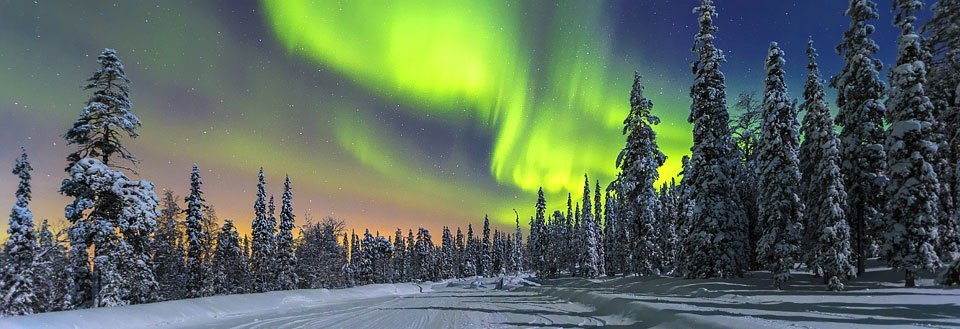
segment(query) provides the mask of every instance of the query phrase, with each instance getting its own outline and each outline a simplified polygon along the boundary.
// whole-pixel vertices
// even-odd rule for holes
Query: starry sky
[[[131,81],[133,111],[143,122],[139,138],[126,143],[140,160],[138,175],[182,196],[187,191],[190,166],[195,162],[202,170],[206,197],[221,217],[235,219],[242,233],[249,231],[258,168],[265,167],[269,193],[281,194],[283,175],[289,174],[294,184],[294,207],[302,224],[306,213],[317,219],[328,215],[346,219],[349,227],[368,228],[390,234],[397,228],[477,225],[487,213],[498,228],[512,227],[516,208],[524,225],[532,214],[537,188],[544,187],[550,209],[561,207],[569,191],[578,199],[585,173],[605,187],[616,175],[615,157],[623,146],[622,121],[629,110],[628,97],[634,70],[643,75],[646,91],[663,123],[657,127],[659,145],[669,159],[660,172],[664,181],[675,176],[692,142],[689,109],[691,46],[696,29],[695,0],[537,1],[321,1],[293,0],[141,1],[52,1],[0,0],[0,158],[11,166],[21,146],[27,149],[35,169],[33,210],[37,218],[62,221],[66,199],[57,193],[70,148],[60,137],[77,117],[89,95],[79,87],[97,69],[96,56],[102,48],[116,48]],[[731,103],[739,92],[762,89],[764,59],[770,41],[778,41],[785,52],[791,97],[800,97],[805,74],[805,48],[808,35],[817,42],[825,77],[838,73],[842,63],[833,51],[847,25],[845,0],[719,0],[717,44],[729,59],[724,66]],[[882,0],[875,38],[881,48],[879,56],[885,63],[893,63],[897,30],[891,25],[890,0]],[[0,174],[0,205],[13,205],[14,175]]]

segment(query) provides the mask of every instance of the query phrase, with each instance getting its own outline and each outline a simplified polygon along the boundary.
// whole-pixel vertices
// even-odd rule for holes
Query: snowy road
[[[404,296],[379,297],[318,306],[287,312],[275,312],[268,317],[256,316],[242,316],[196,326],[187,326],[182,328],[402,328],[499,328],[522,327],[575,327],[628,324],[618,317],[595,315],[592,308],[532,292],[466,289],[462,288],[444,288],[434,292]]]

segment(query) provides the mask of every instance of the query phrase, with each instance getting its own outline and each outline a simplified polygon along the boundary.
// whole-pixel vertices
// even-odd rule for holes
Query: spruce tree
[[[941,215],[939,233],[938,250],[941,260],[960,259],[960,76],[955,72],[960,72],[960,23],[960,0],[940,0],[933,5],[933,17],[926,21],[922,28],[925,44],[929,56],[925,62],[927,77],[924,91],[932,102],[934,115],[939,124],[934,125],[935,133],[939,139],[937,173],[940,184]]]
[[[513,267],[511,270],[512,273],[519,275],[523,272],[525,268],[524,259],[525,259],[524,254],[523,241],[521,229],[519,225],[519,216],[517,215],[515,226],[514,241],[511,255]]]
[[[886,88],[879,74],[882,69],[881,61],[874,58],[879,46],[870,38],[876,28],[868,22],[878,18],[876,4],[870,0],[851,0],[845,15],[851,17],[851,23],[836,51],[845,59],[842,72],[831,80],[831,86],[838,90],[837,105],[840,109],[835,121],[842,127],[840,134],[841,171],[848,197],[847,218],[852,228],[857,261],[858,274],[864,273],[864,262],[874,229],[882,218],[883,186],[886,180],[886,151],[883,144],[883,116],[886,111],[882,101]]]
[[[133,155],[125,149],[120,140],[123,133],[134,139],[141,122],[130,111],[128,80],[125,76],[123,66],[113,50],[105,49],[98,58],[100,68],[88,81],[85,89],[94,91],[79,118],[64,135],[68,145],[78,145],[78,150],[67,156],[69,178],[63,181],[59,192],[74,199],[65,209],[65,216],[71,223],[69,234],[71,248],[70,306],[111,305],[148,302],[156,300],[156,283],[149,254],[150,238],[156,226],[156,206],[158,202],[151,182],[131,180],[108,165],[115,154],[124,160],[135,161]],[[109,302],[100,303],[102,293],[94,290],[111,287]],[[90,266],[89,248],[93,248],[94,266]],[[99,271],[97,264],[107,265],[104,269],[118,272]],[[121,232],[123,241],[115,241],[118,236],[115,230]],[[102,282],[95,288],[94,283],[105,280],[113,286]],[[120,260],[128,263],[117,264]]]
[[[915,286],[919,271],[932,271],[940,266],[940,260],[934,248],[937,238],[936,233],[939,222],[939,182],[934,168],[937,144],[931,139],[935,122],[932,111],[933,106],[924,91],[926,73],[924,60],[926,56],[920,45],[920,38],[913,26],[916,20],[914,13],[922,7],[922,2],[914,0],[898,0],[893,3],[896,14],[894,24],[901,29],[896,66],[890,72],[891,88],[886,105],[888,110],[886,118],[890,125],[886,138],[887,164],[889,179],[885,189],[888,199],[883,226],[881,255],[891,267],[905,272],[906,287]]]
[[[295,217],[292,206],[292,186],[288,175],[284,183],[284,190],[282,196],[279,229],[277,237],[276,257],[277,269],[277,289],[282,290],[290,290],[296,288],[299,280],[295,271],[297,260],[294,250],[294,245],[293,230],[295,226]]]
[[[617,226],[617,230],[625,230],[618,239],[618,243],[625,243],[624,238],[630,237],[631,244],[618,247],[621,254],[629,251],[630,271],[644,275],[658,273],[660,259],[659,250],[656,246],[657,234],[655,227],[657,222],[656,215],[659,205],[654,184],[659,178],[658,170],[667,158],[659,149],[656,143],[656,134],[652,127],[660,123],[660,118],[652,114],[653,102],[643,96],[643,88],[639,74],[635,73],[633,86],[630,96],[630,111],[624,122],[623,134],[627,136],[626,145],[617,158],[617,163],[620,173],[615,183],[620,200],[617,205],[622,226]]]
[[[405,248],[405,244],[401,229],[397,228],[393,242],[394,258],[393,256],[394,282],[406,282],[407,280],[405,274],[403,253]],[[458,229],[458,236],[462,236]]]
[[[482,242],[480,245],[479,257],[477,275],[484,276],[491,276],[495,273],[492,272],[492,254],[491,256],[492,249],[491,234],[488,215],[485,215],[482,232]]]
[[[121,143],[121,136],[125,134],[132,139],[138,136],[136,129],[141,126],[140,120],[130,112],[132,104],[129,98],[129,87],[130,81],[125,75],[124,66],[113,49],[104,49],[98,57],[99,69],[87,82],[83,89],[94,90],[81,114],[64,136],[68,145],[78,144],[79,149],[67,156],[68,163],[67,172],[76,163],[84,158],[97,158],[105,165],[111,164],[112,157],[116,154],[122,159],[136,163],[136,159]]]
[[[39,279],[35,262],[38,247],[34,229],[33,215],[29,205],[31,199],[31,187],[30,182],[32,169],[25,150],[21,149],[21,154],[16,160],[12,173],[18,177],[19,183],[15,194],[16,200],[12,208],[7,229],[8,237],[3,249],[2,260],[0,269],[0,316],[21,315],[31,314],[42,310],[39,304],[35,282]]]
[[[581,272],[584,276],[592,278],[600,275],[600,257],[599,250],[600,246],[592,210],[590,187],[588,176],[584,175],[585,180],[582,199],[584,204],[581,217],[583,222],[582,229],[583,246],[580,252],[582,261]]]
[[[198,167],[195,164],[192,168],[190,179],[190,194],[184,199],[188,207],[184,210],[185,216],[186,238],[187,247],[185,260],[187,273],[186,288],[187,297],[201,297],[206,296],[208,287],[204,284],[207,279],[205,276],[206,272],[204,256],[204,246],[203,242],[206,238],[202,228],[203,216],[203,209],[205,206],[201,188],[202,183]]]
[[[246,270],[241,248],[238,234],[232,220],[226,219],[217,236],[216,248],[213,256],[212,265],[214,270],[213,289],[214,293],[220,295],[243,293],[245,290],[245,284],[244,279],[246,275]]]
[[[66,250],[62,244],[61,234],[55,235],[50,231],[48,221],[44,218],[37,234],[38,238],[34,277],[37,290],[37,310],[41,312],[52,312],[62,310],[69,305],[65,304],[69,298],[66,285],[68,281]]]
[[[798,248],[803,211],[798,192],[800,175],[798,165],[798,152],[799,142],[796,103],[789,98],[783,68],[785,63],[784,54],[775,41],[770,46],[766,63],[766,72],[763,121],[757,161],[760,180],[759,221],[763,233],[757,245],[757,260],[763,267],[772,272],[775,286],[779,290],[783,283],[791,278],[790,269],[794,266],[796,255],[800,252]]]
[[[177,223],[179,216],[183,213],[172,191],[166,190],[162,199],[162,207],[157,221],[158,226],[152,243],[154,270],[158,285],[159,300],[177,300],[185,297],[185,286],[184,273],[187,273],[184,265],[185,253],[178,247],[177,240],[181,236]]]
[[[464,270],[466,258],[464,255],[465,251],[464,236],[459,226],[455,236],[455,247],[457,252],[456,257],[456,269],[457,277],[461,278],[466,277]]]
[[[275,222],[271,222],[267,211],[264,175],[262,167],[258,175],[257,196],[254,206],[255,218],[252,223],[252,236],[250,265],[253,276],[253,283],[252,292],[264,292],[273,290],[272,283],[274,282],[273,271],[273,264],[275,245]]]
[[[443,226],[442,236],[440,258],[439,263],[440,279],[447,279],[456,277],[454,264],[455,258],[455,248],[453,242],[453,237],[448,226]]]
[[[845,282],[856,277],[856,270],[851,258],[850,237],[850,229],[845,218],[846,194],[840,172],[839,142],[825,96],[823,83],[816,60],[818,55],[811,39],[807,47],[808,65],[808,73],[803,96],[804,101],[800,109],[806,112],[801,128],[804,138],[800,148],[801,191],[800,195],[805,206],[803,249],[806,254],[802,257],[811,272],[822,277],[830,290],[842,290]]]
[[[535,217],[533,217],[527,241],[528,249],[527,254],[530,266],[537,272],[538,278],[546,274],[546,255],[545,242],[547,241],[546,230],[546,203],[542,187],[538,191],[538,195],[535,207]]]
[[[699,29],[693,48],[698,57],[691,67],[696,79],[690,93],[693,100],[688,121],[694,125],[694,144],[691,149],[692,155],[689,166],[685,172],[685,182],[689,187],[688,200],[692,205],[688,220],[689,230],[684,239],[681,272],[685,278],[733,277],[742,275],[746,262],[745,252],[746,248],[745,215],[735,196],[731,191],[735,191],[736,152],[733,147],[728,126],[729,117],[726,106],[725,79],[719,65],[725,61],[722,52],[714,45],[714,33],[718,30],[712,23],[717,14],[712,0],[702,0],[695,10],[699,20]]]
[[[594,209],[594,226],[595,230],[594,234],[597,238],[598,252],[598,274],[605,274],[606,246],[604,236],[604,225],[601,195],[599,180],[595,180],[594,199],[593,207]]]

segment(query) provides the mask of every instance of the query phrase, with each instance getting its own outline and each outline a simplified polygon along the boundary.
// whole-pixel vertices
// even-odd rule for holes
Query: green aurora
[[[529,3],[454,2],[448,1],[321,1],[262,1],[271,27],[289,52],[308,58],[317,64],[332,68],[368,90],[411,105],[426,120],[460,120],[472,122],[493,132],[494,145],[489,161],[489,170],[499,184],[518,187],[530,195],[541,187],[558,202],[567,192],[581,189],[585,173],[605,184],[616,176],[615,159],[623,145],[622,120],[628,109],[627,97],[634,67],[613,58],[601,27],[601,7],[598,2],[571,2],[557,7],[546,31],[525,29],[523,21],[531,18],[520,14]],[[385,168],[390,141],[375,133],[376,129],[338,126],[338,142],[365,165],[379,171],[395,171],[395,167]],[[671,160],[661,169],[662,181],[675,176],[680,172],[679,156],[689,151],[682,146],[666,149]],[[658,135],[689,140],[689,129],[686,125],[659,126]],[[544,43],[543,53],[552,59],[534,69],[536,51],[530,46]],[[658,104],[659,113],[682,113],[684,104]],[[657,82],[646,81],[650,89],[657,87]],[[510,210],[498,209],[498,214],[507,214]]]

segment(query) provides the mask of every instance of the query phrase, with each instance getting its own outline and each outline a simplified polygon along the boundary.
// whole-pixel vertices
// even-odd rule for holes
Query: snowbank
[[[185,325],[200,325],[233,317],[272,313],[282,309],[287,311],[327,304],[369,298],[415,294],[430,291],[431,283],[420,284],[407,283],[403,284],[381,284],[334,290],[323,289],[282,291],[254,294],[219,296],[108,308],[99,308],[47,313],[25,316],[0,318],[0,328],[9,329],[28,328],[32,329],[47,328],[146,328]]]

